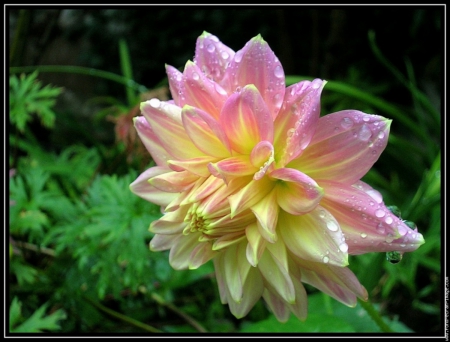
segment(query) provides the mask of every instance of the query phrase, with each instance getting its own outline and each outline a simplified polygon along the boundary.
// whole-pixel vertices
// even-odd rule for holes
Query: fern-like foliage
[[[48,128],[53,128],[55,118],[55,114],[52,108],[54,106],[57,96],[62,92],[62,88],[49,85],[42,87],[42,83],[37,80],[38,72],[36,71],[28,75],[23,74],[19,77],[14,75],[10,77],[10,122],[19,129],[23,133],[28,122],[32,120],[32,115],[36,114],[41,121],[42,125]]]

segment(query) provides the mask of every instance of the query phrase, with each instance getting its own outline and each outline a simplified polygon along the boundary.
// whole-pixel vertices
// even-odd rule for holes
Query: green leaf
[[[11,272],[16,276],[19,286],[23,286],[27,283],[31,284],[35,282],[36,281],[36,277],[38,273],[36,269],[32,267],[22,263],[22,262],[16,259],[15,259],[11,261],[10,268]]]
[[[34,113],[41,119],[41,123],[46,127],[53,128],[55,117],[55,113],[50,109],[54,106],[57,97],[62,92],[62,88],[55,87],[48,85],[42,87],[41,82],[37,81],[38,72],[37,70],[29,75],[22,74],[19,79],[14,75],[10,77],[10,122],[16,126],[23,133],[27,124],[31,120]]]
[[[56,311],[49,315],[45,315],[48,303],[44,304],[33,313],[29,318],[19,325],[15,326],[21,318],[20,307],[21,305],[17,298],[14,298],[10,310],[10,332],[19,332],[23,333],[34,332],[53,331],[60,330],[61,328],[58,322],[66,318],[66,315],[64,311],[60,309]]]

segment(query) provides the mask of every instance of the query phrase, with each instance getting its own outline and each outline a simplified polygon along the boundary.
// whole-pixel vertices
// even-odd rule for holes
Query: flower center
[[[189,210],[184,220],[187,224],[186,228],[183,231],[183,235],[188,235],[189,233],[200,232],[206,232],[208,228],[208,226],[210,222],[205,218],[197,211],[198,205],[194,204]]]

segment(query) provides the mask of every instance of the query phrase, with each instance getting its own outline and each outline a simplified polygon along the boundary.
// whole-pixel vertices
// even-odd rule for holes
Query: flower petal
[[[199,243],[193,250],[190,255],[189,258],[189,269],[196,269],[198,268],[213,258],[217,255],[217,252],[212,249],[210,243]]]
[[[183,73],[185,82],[184,89],[185,102],[182,104],[188,104],[203,110],[207,112],[216,119],[218,119],[221,109],[228,96],[225,90],[216,83],[208,78],[197,65],[190,61],[186,63],[185,69]]]
[[[292,253],[303,259],[339,266],[344,266],[348,265],[348,255],[346,252],[348,248],[341,230],[339,224],[333,216],[320,206],[307,214],[298,216],[291,215],[285,212],[280,212],[278,222],[278,231],[287,246]]]
[[[167,160],[173,158],[164,148],[156,134],[153,131],[151,127],[143,116],[133,118],[134,126],[139,136],[139,137],[149,153],[151,154],[152,158],[158,166],[163,166],[167,165]]]
[[[154,177],[165,173],[170,172],[170,169],[163,167],[159,167],[150,168],[143,172],[135,181],[130,184],[130,189],[133,193],[142,198],[148,201],[156,204],[162,206],[166,206],[178,195],[173,193],[168,193],[157,188],[151,185],[148,181],[149,179]]]
[[[163,174],[158,175],[149,179],[149,183],[159,189],[163,191],[177,193],[185,191],[191,188],[197,180],[198,176],[187,171],[175,172],[167,172]]]
[[[264,239],[271,243],[277,241],[277,237],[276,228],[278,219],[279,207],[277,201],[277,192],[273,190],[256,204],[250,208],[255,215],[258,221],[257,227],[259,232]]]
[[[141,103],[141,111],[144,116],[152,128],[153,131],[158,138],[165,150],[176,159],[183,160],[198,157],[204,155],[193,143],[186,132],[181,120],[181,109],[174,105],[154,99]]]
[[[295,303],[295,288],[290,275],[289,271],[287,250],[285,245],[281,240],[276,242],[267,244],[265,251],[258,266],[264,278],[271,286],[287,303],[291,304]]]
[[[315,179],[325,179],[334,180],[348,184],[353,184],[366,174],[379,157],[387,143],[391,121],[380,116],[366,114],[352,109],[339,112],[320,117],[316,132],[310,144],[300,157],[293,161],[287,166],[298,169]]]
[[[267,195],[272,189],[274,184],[267,178],[269,177],[265,177],[259,180],[252,180],[240,190],[236,193],[228,197],[231,209],[231,215],[234,216],[243,211],[255,205]]]
[[[190,258],[195,248],[198,248],[198,245],[207,244],[210,246],[210,242],[199,242],[199,238],[201,235],[201,233],[190,233],[186,235],[180,234],[176,237],[170,250],[169,257],[169,262],[172,267],[177,270],[187,269],[189,268]]]
[[[316,126],[320,115],[320,98],[322,90],[327,81],[316,79],[311,82],[305,81],[292,85],[286,89],[283,105],[275,121],[274,145],[276,146],[276,159],[278,167],[283,167],[290,161],[298,157],[309,144],[316,130]]]
[[[240,177],[249,175],[253,175],[258,169],[253,166],[250,161],[250,157],[247,155],[239,155],[224,159],[216,163],[209,163],[208,168],[211,174],[219,178],[222,178],[227,184],[231,177]]]
[[[331,181],[319,181],[325,190],[325,194],[321,204],[326,209],[339,221],[341,228],[345,235],[347,243],[349,247],[348,253],[353,255],[371,252],[386,252],[390,251],[409,252],[416,250],[424,241],[422,235],[415,230],[411,229],[399,218],[390,212],[379,198],[375,197],[377,200],[370,196],[372,188],[363,182],[359,182],[353,186]]]
[[[256,267],[264,251],[267,242],[258,231],[257,223],[253,223],[246,227],[245,232],[248,243],[246,251],[247,261],[254,267]]]
[[[183,161],[177,160],[169,160],[168,163],[169,167],[175,171],[181,171],[185,170],[197,175],[201,177],[210,177],[210,172],[208,168],[208,164],[211,163],[216,162],[218,159],[214,157],[206,156],[200,156],[200,157],[184,160]]]
[[[233,150],[242,154],[250,154],[254,146],[262,140],[273,141],[273,122],[266,104],[254,85],[248,85],[243,88],[241,92],[232,94],[223,106],[219,121],[224,129]]]
[[[242,300],[243,296],[243,284],[244,284],[251,266],[246,260],[245,252],[246,244],[242,243],[238,243],[240,244],[231,245],[227,250],[223,252],[224,256],[226,259],[222,266],[224,268],[225,280],[228,289],[231,295],[232,300],[238,303]]]
[[[200,109],[186,105],[182,110],[182,120],[187,133],[195,145],[202,151],[208,155],[216,157],[225,157],[230,156],[231,148],[227,136],[218,121],[217,121],[207,113]]]
[[[166,73],[168,77],[169,87],[174,103],[181,108],[185,104],[186,100],[181,95],[185,93],[185,83],[183,74],[178,70],[172,66],[168,65],[165,65]]]
[[[179,234],[170,235],[164,234],[155,234],[151,241],[150,242],[149,246],[151,251],[161,251],[170,249],[173,245],[176,239],[179,235]]]
[[[197,40],[196,45],[194,62],[197,64],[203,73],[214,81],[220,83],[224,75],[227,66],[234,56],[234,51],[219,41],[217,37],[207,32],[204,32]]]
[[[319,203],[323,195],[323,189],[312,179],[298,170],[285,168],[275,170],[270,173],[270,177],[278,180],[276,183],[276,195],[278,203],[282,209],[291,214],[298,215],[304,214],[314,209]]]
[[[266,285],[263,293],[263,297],[268,306],[279,322],[285,323],[288,320],[290,315],[290,311],[288,305],[278,294],[275,290],[269,290],[269,286]]]
[[[244,87],[250,84],[254,84],[259,91],[267,106],[271,117],[275,118],[281,106],[284,97],[285,87],[285,75],[281,64],[267,43],[259,34],[250,40],[241,50],[237,51],[226,70],[223,82],[225,88],[232,91],[238,87]]]
[[[340,267],[319,263],[309,261],[293,256],[294,262],[297,264],[301,271],[302,282],[312,285],[321,291],[327,294],[346,305],[353,307],[357,304],[357,297],[367,301],[368,294],[365,288],[360,283],[352,271],[346,267]]]

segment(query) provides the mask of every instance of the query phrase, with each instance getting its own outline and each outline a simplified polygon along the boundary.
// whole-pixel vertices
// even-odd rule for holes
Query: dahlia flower
[[[154,234],[149,247],[154,251],[170,250],[169,261],[174,269],[196,269],[212,258],[222,303],[228,304],[232,314],[239,318],[245,316],[261,296],[279,321],[286,321],[291,312],[303,321],[307,313],[307,295],[302,283],[307,283],[349,306],[355,306],[358,298],[367,299],[368,293],[348,267],[348,256],[370,252],[411,252],[425,242],[422,236],[387,209],[379,192],[360,180],[377,160],[387,143],[391,120],[355,110],[345,110],[320,117],[320,97],[326,81],[320,79],[300,82],[286,88],[283,67],[267,43],[258,34],[236,53],[213,35],[205,32],[197,39],[194,61],[187,61],[183,73],[171,66],[165,66],[173,99],[165,102],[155,98],[141,104],[141,116],[134,118],[134,125],[141,139],[157,165],[143,172],[130,186],[131,192],[162,207],[163,216],[149,225]]]

